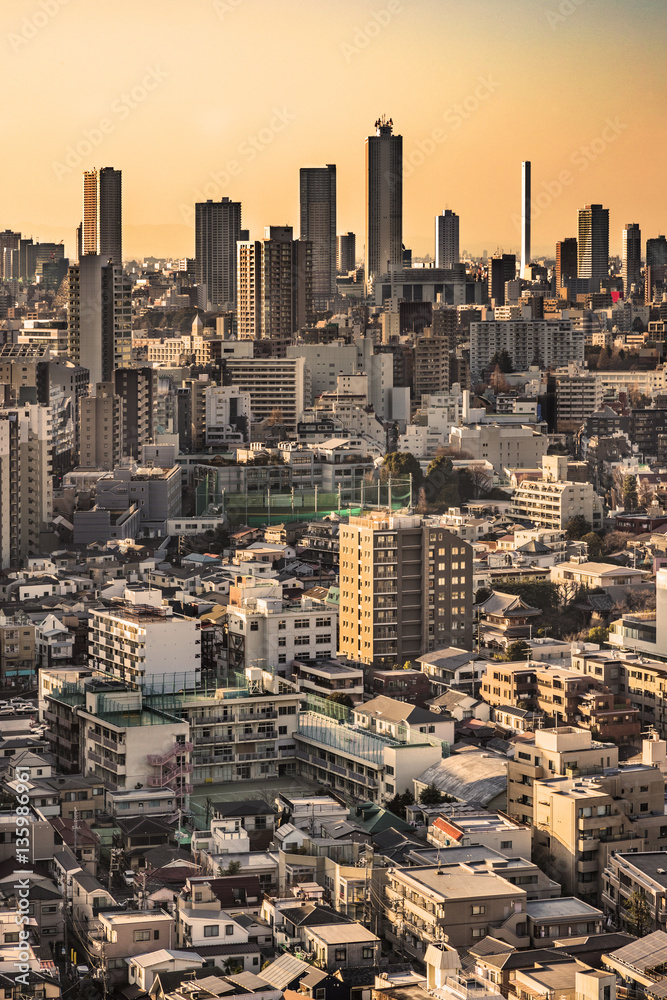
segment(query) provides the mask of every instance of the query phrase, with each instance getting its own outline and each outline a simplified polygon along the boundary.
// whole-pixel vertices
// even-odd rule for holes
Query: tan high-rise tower
[[[83,254],[95,254],[100,255],[118,265],[122,265],[122,175],[120,170],[108,167],[103,169],[84,172],[82,243]]]

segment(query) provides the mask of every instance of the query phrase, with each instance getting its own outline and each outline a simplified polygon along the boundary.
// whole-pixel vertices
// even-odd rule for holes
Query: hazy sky
[[[460,214],[461,248],[474,252],[519,249],[520,161],[533,163],[533,251],[553,254],[556,240],[576,234],[577,208],[598,201],[610,208],[611,252],[619,252],[623,224],[638,221],[643,238],[667,231],[667,200],[664,195],[667,4],[659,0],[266,0],[3,0],[3,17],[0,224],[44,240],[64,240],[70,254],[81,213],[82,170],[111,165],[124,171],[124,256],[193,255],[193,203],[208,197],[242,200],[243,225],[259,238],[265,225],[292,224],[298,234],[298,168],[335,162],[338,174],[338,232],[356,231],[361,255],[364,224],[364,141],[379,114],[389,115],[404,138],[404,241],[416,254],[433,253],[434,216],[448,206]]]

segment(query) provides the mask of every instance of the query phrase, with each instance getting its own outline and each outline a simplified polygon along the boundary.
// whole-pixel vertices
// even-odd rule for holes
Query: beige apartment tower
[[[469,648],[472,641],[472,548],[441,526],[424,523],[421,516],[390,512],[386,509],[349,517],[349,524],[340,527],[340,574],[339,655],[356,662],[384,664],[403,663],[434,649],[450,646]]]
[[[80,398],[79,405],[80,446],[80,467],[112,470],[119,464],[123,450],[123,405],[122,398],[115,394],[113,382],[96,383],[94,395]]]

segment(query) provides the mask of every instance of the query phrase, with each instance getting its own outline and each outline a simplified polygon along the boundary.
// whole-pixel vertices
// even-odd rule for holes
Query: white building
[[[563,366],[573,361],[584,362],[584,332],[573,329],[571,320],[518,320],[500,321],[496,319],[470,323],[470,370],[474,376],[479,377],[483,371],[489,368],[493,357],[504,351],[510,354],[515,370],[527,370],[533,363],[544,367]]]
[[[250,393],[237,390],[229,386],[211,386],[205,390],[205,443],[207,447],[243,444],[248,441],[251,415]]]
[[[567,481],[567,457],[544,457],[543,464],[543,479],[535,481],[525,482],[516,489],[512,497],[512,505],[509,513],[513,518],[531,520],[534,524],[547,528],[564,529],[570,519],[580,514],[591,524],[594,529],[602,527],[603,511],[601,501],[591,484]]]
[[[548,437],[529,425],[484,424],[464,425],[452,428],[449,437],[449,444],[457,450],[471,454],[474,459],[492,462],[495,471],[499,473],[505,468],[538,468],[547,452],[549,441]]]
[[[232,358],[227,363],[227,370],[233,386],[238,390],[249,395],[253,422],[259,422],[279,415],[283,423],[295,429],[302,412],[311,404],[311,393],[309,373],[304,358]]]
[[[147,689],[170,692],[196,687],[201,674],[201,646],[199,621],[173,616],[168,608],[120,603],[118,607],[107,610],[95,609],[91,611],[89,638],[89,664],[117,679],[142,685]]]

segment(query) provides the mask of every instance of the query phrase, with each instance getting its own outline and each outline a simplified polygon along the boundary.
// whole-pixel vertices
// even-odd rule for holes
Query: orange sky
[[[313,0],[31,0],[4,0],[1,225],[41,239],[63,239],[70,254],[81,213],[82,170],[109,165],[124,170],[124,256],[193,254],[192,206],[197,199],[227,195],[243,202],[243,224],[260,237],[265,225],[289,223],[298,231],[298,168],[335,162],[338,173],[338,232],[357,231],[359,255],[363,246],[364,140],[379,115],[386,112],[404,138],[404,241],[416,254],[433,253],[434,215],[448,206],[460,214],[461,250],[519,250],[520,160],[533,160],[533,251],[553,254],[556,240],[576,234],[577,208],[594,201],[610,208],[611,252],[620,252],[622,225],[639,221],[643,239],[667,231],[667,203],[663,191],[667,141],[664,123],[667,67],[663,52],[667,12],[664,0]]]

